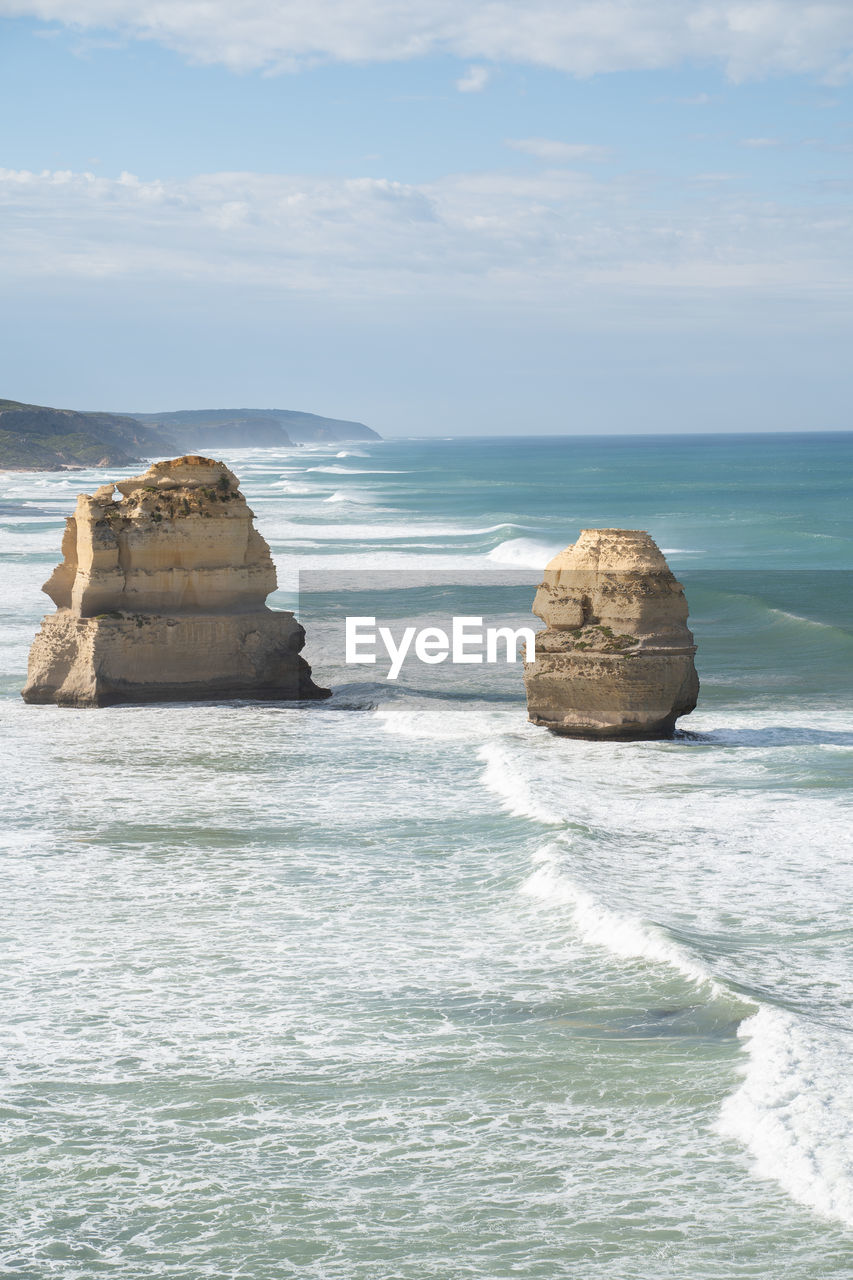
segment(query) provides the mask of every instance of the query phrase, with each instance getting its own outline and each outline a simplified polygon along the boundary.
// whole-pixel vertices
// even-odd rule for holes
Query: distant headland
[[[123,414],[75,411],[0,399],[0,470],[49,470],[136,464],[152,456],[256,447],[284,447],[310,443],[332,443],[382,438],[362,423],[291,410],[238,408],[233,409],[186,410],[148,414]]]

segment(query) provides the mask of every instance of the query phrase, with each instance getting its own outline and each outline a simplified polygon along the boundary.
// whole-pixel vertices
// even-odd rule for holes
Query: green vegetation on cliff
[[[304,442],[338,442],[381,438],[364,424],[287,410],[189,410],[158,414],[133,415],[65,410],[0,399],[0,469],[45,470],[78,467],[134,465],[153,456],[162,458],[190,452],[209,453],[248,447],[282,447]]]
[[[137,463],[145,457],[167,454],[173,450],[173,442],[155,429],[131,417],[98,412],[80,412],[27,404],[0,399],[0,469],[60,469],[64,467],[123,466]]]

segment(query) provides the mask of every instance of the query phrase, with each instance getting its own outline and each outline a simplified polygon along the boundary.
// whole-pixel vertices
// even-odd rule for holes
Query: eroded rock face
[[[659,738],[671,736],[677,719],[696,707],[699,685],[694,663],[695,644],[687,623],[688,609],[684,593],[652,538],[645,531],[583,530],[578,540],[549,562],[533,603],[533,611],[547,626],[536,636],[536,661],[524,664],[529,720],[561,734],[593,738]]]
[[[63,559],[43,588],[58,608],[45,618],[31,648],[25,702],[97,705],[126,701],[156,701],[230,697],[311,698],[327,695],[312,682],[310,669],[300,655],[305,633],[291,613],[269,611],[264,601],[276,587],[276,576],[268,545],[257,531],[236,477],[223,463],[195,455],[156,463],[142,475],[79,496],[75,514],[67,520],[62,546]]]

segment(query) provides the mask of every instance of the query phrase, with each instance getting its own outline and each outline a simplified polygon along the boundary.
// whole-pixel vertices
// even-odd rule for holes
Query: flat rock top
[[[126,496],[139,489],[154,488],[159,490],[214,487],[224,485],[236,492],[239,487],[238,479],[223,462],[197,455],[186,455],[175,459],[156,462],[142,475],[118,482],[115,487]]]
[[[587,529],[582,531],[576,543],[567,547],[551,560],[546,567],[546,572],[582,571],[589,572],[632,573],[669,572],[665,557],[649,534],[638,530],[602,529]]]

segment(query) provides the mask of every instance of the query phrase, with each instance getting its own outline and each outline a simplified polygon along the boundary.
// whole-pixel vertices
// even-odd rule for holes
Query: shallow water
[[[519,677],[387,681],[369,669],[315,669],[336,695],[316,708],[234,704],[77,710],[25,707],[19,699],[29,641],[47,604],[39,589],[57,557],[62,517],[101,474],[3,476],[2,721],[9,752],[2,795],[4,1144],[2,1266],[18,1278],[301,1277],[346,1280],[599,1276],[619,1280],[853,1276],[853,1123],[850,899],[853,733],[850,470],[853,436],[658,440],[401,441],[230,455],[279,565],[278,608],[296,603],[297,570],[434,569],[458,581],[447,600],[456,609],[472,571],[535,572],[584,525],[648,528],[685,582],[698,641],[703,700],[671,743],[597,744],[554,738],[526,724]]]

